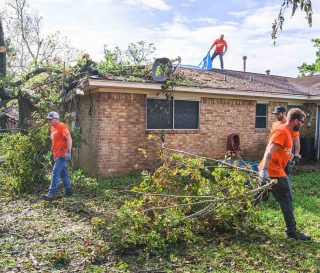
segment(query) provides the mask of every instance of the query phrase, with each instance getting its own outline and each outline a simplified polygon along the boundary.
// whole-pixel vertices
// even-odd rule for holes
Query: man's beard
[[[294,126],[293,129],[295,131],[299,131],[300,127],[298,126]]]
[[[277,117],[278,122],[279,121],[283,121],[284,118],[282,117]]]

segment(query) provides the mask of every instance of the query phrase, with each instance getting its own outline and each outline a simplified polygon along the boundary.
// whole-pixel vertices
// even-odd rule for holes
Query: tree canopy
[[[68,64],[75,61],[82,54],[79,50],[71,46],[67,38],[61,35],[58,31],[48,35],[43,34],[42,25],[42,18],[38,13],[31,9],[28,0],[14,0],[12,1],[7,1],[4,9],[0,11],[0,14],[2,18],[3,28],[5,32],[7,53],[7,69],[9,73],[20,76],[24,74],[29,73],[32,69],[48,65],[61,65],[64,61]]]

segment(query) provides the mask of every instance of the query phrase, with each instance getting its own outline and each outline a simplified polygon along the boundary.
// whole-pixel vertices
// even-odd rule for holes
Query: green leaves
[[[296,11],[300,6],[301,12],[305,13],[309,26],[310,28],[312,25],[312,13],[313,15],[312,6],[312,1],[310,0],[282,0],[282,3],[278,16],[272,25],[272,31],[271,35],[274,42],[275,44],[275,40],[277,37],[278,30],[282,30],[284,22],[285,21],[284,14],[286,10],[287,9],[291,7],[291,16],[295,16],[294,15]]]
[[[48,152],[50,149],[50,143],[48,126],[44,127],[40,126],[36,121],[35,127],[26,134],[17,133],[17,134],[4,136],[0,141],[0,154],[4,154],[4,162],[0,167],[0,171],[3,172],[4,176],[0,182],[6,189],[10,193],[16,193],[31,192],[43,187],[44,183],[46,183],[47,168],[49,163],[48,156]]]
[[[225,227],[236,229],[241,229],[245,219],[249,219],[254,211],[252,202],[253,196],[247,195],[248,190],[259,186],[258,182],[248,174],[235,168],[225,168],[224,164],[208,162],[201,158],[190,158],[178,153],[172,153],[162,149],[161,153],[162,165],[152,174],[146,173],[143,182],[132,191],[140,194],[137,198],[125,203],[118,213],[117,219],[111,224],[112,240],[114,246],[119,249],[126,250],[130,248],[142,246],[152,252],[161,252],[171,245],[178,244],[187,244],[199,239],[198,234],[204,230]]]
[[[320,39],[318,38],[314,39],[312,39],[313,44],[314,42],[314,47],[317,48],[316,53],[316,58],[314,62],[315,63],[309,64],[305,63],[305,62],[300,66],[298,67],[299,71],[299,76],[304,76],[315,75],[320,74]]]

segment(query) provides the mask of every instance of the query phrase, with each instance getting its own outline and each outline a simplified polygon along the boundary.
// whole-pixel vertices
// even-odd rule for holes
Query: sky
[[[283,31],[279,33],[275,47],[271,38],[271,26],[278,13],[282,1],[276,0],[227,0],[221,1],[209,0],[84,0],[29,0],[30,7],[35,10],[43,17],[42,26],[43,31],[47,34],[59,31],[70,39],[72,45],[88,53],[96,61],[103,59],[103,47],[105,43],[111,48],[115,46],[125,49],[129,43],[142,40],[148,43],[154,43],[156,47],[156,57],[166,57],[174,59],[180,55],[182,59],[182,64],[198,65],[205,56],[214,40],[224,34],[229,47],[224,57],[225,69],[243,70],[243,55],[247,56],[247,71],[259,73],[264,73],[268,69],[275,75],[296,77],[298,73],[297,67],[304,62],[311,63],[315,60],[315,49],[310,39],[320,37],[320,1],[313,0],[313,25],[310,29],[304,15],[297,11],[296,15],[291,18],[289,10],[287,13]],[[219,68],[219,61],[217,57],[213,63],[213,67]]]

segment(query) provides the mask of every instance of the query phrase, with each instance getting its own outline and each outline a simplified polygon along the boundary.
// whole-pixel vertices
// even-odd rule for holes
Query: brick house
[[[297,78],[292,78],[261,74],[228,70],[220,70],[206,71],[184,68],[180,68],[179,73],[192,84],[188,86],[179,86],[175,88],[173,101],[169,102],[162,96],[158,94],[161,89],[160,84],[149,81],[130,81],[116,77],[100,79],[96,78],[89,78],[83,81],[77,90],[73,90],[69,95],[69,100],[74,101],[79,114],[74,113],[75,125],[80,127],[83,136],[87,143],[76,154],[78,165],[92,175],[99,176],[107,176],[120,175],[135,171],[135,165],[140,161],[142,156],[138,149],[147,145],[146,138],[147,134],[159,134],[164,131],[166,146],[215,158],[222,158],[227,152],[226,142],[228,135],[232,133],[239,133],[242,151],[241,156],[252,158],[261,159],[266,145],[270,127],[275,118],[271,113],[277,104],[289,107],[299,107],[307,113],[306,123],[301,132],[302,149],[306,139],[315,155],[319,160],[319,136],[320,76]]]

